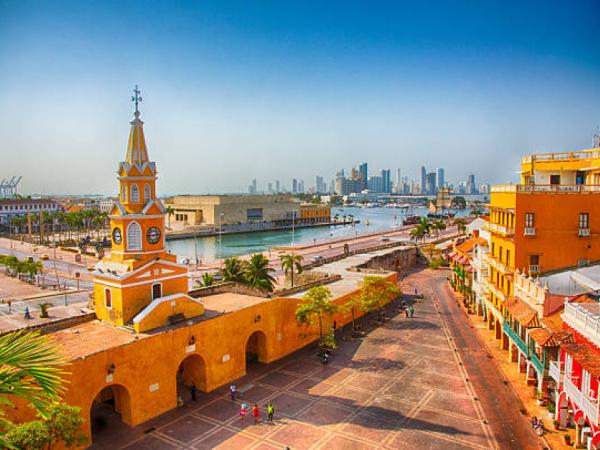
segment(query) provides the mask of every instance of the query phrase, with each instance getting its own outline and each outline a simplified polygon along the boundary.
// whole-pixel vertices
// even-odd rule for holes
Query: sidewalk
[[[462,298],[460,295],[452,291],[455,298],[479,335],[493,359],[495,359],[513,390],[519,398],[522,404],[523,413],[527,416],[530,421],[533,416],[541,418],[547,431],[543,437],[550,449],[555,450],[559,450],[573,448],[572,446],[567,446],[564,442],[564,435],[570,432],[572,442],[574,442],[574,431],[562,429],[558,431],[554,429],[554,419],[549,418],[547,408],[543,406],[538,406],[535,398],[533,394],[533,387],[526,384],[524,373],[519,373],[517,364],[509,361],[509,352],[501,349],[501,341],[496,339],[493,331],[488,330],[487,322],[483,322],[483,317],[478,316],[467,313],[463,305]]]

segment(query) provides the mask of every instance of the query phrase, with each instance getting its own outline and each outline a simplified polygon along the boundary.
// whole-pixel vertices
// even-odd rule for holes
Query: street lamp
[[[222,248],[222,222],[224,215],[224,213],[219,213],[219,255],[220,259],[223,259]]]

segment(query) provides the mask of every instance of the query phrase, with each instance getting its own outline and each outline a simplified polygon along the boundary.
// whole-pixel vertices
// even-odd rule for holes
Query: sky
[[[137,83],[142,91],[142,116],[150,155],[159,168],[160,194],[245,191],[252,178],[257,178],[259,190],[278,179],[289,189],[293,176],[313,186],[316,174],[331,180],[337,171],[367,161],[371,172],[386,167],[417,179],[421,164],[432,170],[444,166],[449,182],[461,181],[472,171],[480,182],[500,183],[516,181],[519,159],[524,154],[589,148],[600,125],[600,1],[414,1],[219,1],[121,2],[0,0],[0,179],[22,174],[21,193],[112,194],[117,192],[116,168],[124,157],[132,112],[131,90]]]

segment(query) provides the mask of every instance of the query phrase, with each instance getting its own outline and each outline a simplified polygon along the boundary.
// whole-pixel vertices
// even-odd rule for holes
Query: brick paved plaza
[[[393,317],[384,326],[374,329],[363,340],[340,339],[338,348],[327,366],[320,364],[313,346],[275,363],[253,367],[248,375],[236,383],[243,395],[234,403],[228,398],[228,385],[210,394],[201,394],[196,402],[186,401],[185,406],[133,429],[117,424],[110,424],[101,435],[96,435],[94,448],[161,449],[206,449],[210,448],[253,449],[282,449],[288,446],[292,449],[415,449],[486,449],[498,447],[484,423],[480,407],[471,391],[458,356],[449,345],[446,329],[430,299],[417,301],[415,317],[411,319],[397,313],[399,302],[389,306],[388,316]],[[276,409],[274,424],[262,422],[255,426],[250,413],[243,424],[238,415],[241,401],[260,404],[262,420],[266,419],[266,402],[272,401]]]

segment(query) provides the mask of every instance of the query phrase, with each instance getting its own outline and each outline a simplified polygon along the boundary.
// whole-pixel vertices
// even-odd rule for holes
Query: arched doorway
[[[261,331],[256,331],[252,334],[251,334],[247,341],[245,349],[246,359],[246,369],[247,371],[249,366],[255,365],[258,363],[262,363],[266,362],[266,338],[265,334]]]
[[[199,354],[191,354],[184,359],[180,364],[176,375],[177,391],[178,398],[185,402],[192,400],[192,387],[195,386],[196,391],[206,391],[206,368],[204,360]]]
[[[101,447],[106,444],[110,444],[111,440],[114,440],[114,435],[121,429],[127,428],[126,424],[131,423],[131,406],[129,393],[125,387],[121,385],[112,385],[106,387],[99,392],[92,403],[90,411],[90,422],[92,437],[92,441],[95,446]]]

